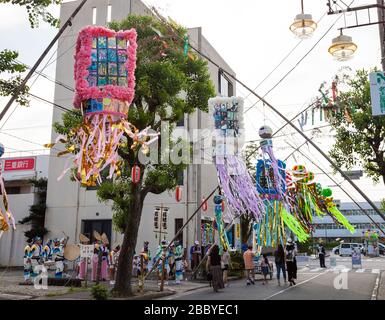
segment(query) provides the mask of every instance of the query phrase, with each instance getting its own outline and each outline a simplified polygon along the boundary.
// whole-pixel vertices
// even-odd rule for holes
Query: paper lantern
[[[182,198],[182,188],[181,186],[177,186],[176,189],[175,193],[175,197],[177,202],[180,202]]]
[[[202,209],[205,213],[208,209],[208,204],[206,199],[204,197],[202,200]]]
[[[136,184],[139,183],[141,175],[141,170],[139,166],[138,165],[134,165],[131,170],[131,177],[132,183]]]

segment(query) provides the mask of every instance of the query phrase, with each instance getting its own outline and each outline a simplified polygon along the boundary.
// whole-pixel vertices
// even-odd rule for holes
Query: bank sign
[[[385,115],[385,77],[384,72],[373,72],[369,74],[370,86],[371,99],[372,109],[372,115],[374,116],[378,116]]]
[[[23,171],[34,170],[35,168],[36,157],[31,157],[29,158],[23,158],[5,159],[4,162],[4,171]]]

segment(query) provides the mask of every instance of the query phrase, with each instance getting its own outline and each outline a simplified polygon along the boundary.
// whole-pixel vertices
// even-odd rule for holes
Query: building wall
[[[0,266],[23,266],[23,251],[27,240],[23,233],[31,228],[29,225],[22,225],[17,222],[29,215],[29,207],[34,204],[37,199],[32,186],[28,183],[28,179],[35,177],[40,178],[48,177],[48,169],[49,157],[42,155],[40,156],[36,156],[35,170],[13,171],[6,171],[2,173],[5,181],[5,186],[22,186],[20,194],[8,194],[9,207],[16,221],[16,230],[11,229],[3,234],[0,241]],[[4,158],[3,161],[15,158]]]
[[[100,204],[94,191],[88,191],[69,179],[68,175],[58,182],[57,177],[61,174],[68,158],[61,158],[52,158],[49,169],[49,182],[47,200],[46,226],[50,231],[49,237],[59,236],[63,231],[70,236],[70,242],[76,242],[82,229],[82,220],[94,220],[112,219],[111,204]],[[180,218],[185,222],[194,213],[202,198],[208,195],[217,185],[217,178],[215,169],[213,165],[191,165],[184,173],[184,181],[183,194],[181,202],[176,202],[174,192],[166,192],[160,195],[149,194],[144,203],[137,244],[136,251],[141,250],[144,240],[150,241],[150,249],[155,251],[159,239],[153,231],[154,206],[163,205],[169,207],[168,227],[166,239],[171,240],[175,234],[175,219]],[[92,8],[97,7],[97,25],[106,25],[107,9],[108,2],[112,5],[112,20],[124,19],[130,12],[137,14],[149,14],[149,10],[139,1],[113,0],[109,1],[99,0],[89,0],[79,14],[73,21],[72,27],[65,32],[64,36],[60,38],[58,48],[58,58],[56,72],[56,79],[74,88],[73,73],[73,55],[77,34],[84,26],[92,24]],[[200,28],[189,29],[190,40],[193,46],[197,46],[209,56],[220,63],[222,67],[234,73],[231,69],[203,36]],[[193,129],[208,127],[208,114],[197,112],[185,117],[185,126],[191,133]],[[200,220],[198,215],[188,226],[184,231],[184,246],[191,245],[195,239],[199,236]],[[58,85],[55,88],[55,102],[68,107],[72,106],[73,93]],[[79,0],[62,4],[60,18],[63,23],[78,4]],[[218,92],[218,69],[210,63],[208,65],[212,80]],[[61,121],[62,110],[54,109],[53,116],[53,122]],[[122,236],[113,230],[111,242],[112,244],[122,241]],[[209,201],[209,209],[203,214],[213,216],[214,208],[213,202]],[[52,141],[57,137],[56,133],[52,131]],[[57,150],[52,150],[52,154],[56,154]]]

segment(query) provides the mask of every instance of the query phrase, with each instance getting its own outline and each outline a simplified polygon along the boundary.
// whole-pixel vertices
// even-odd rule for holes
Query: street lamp
[[[352,41],[352,37],[343,34],[341,28],[340,33],[340,35],[332,40],[332,44],[329,48],[328,51],[336,60],[341,61],[346,61],[350,59],[353,55],[357,49],[357,45]]]
[[[303,0],[301,0],[301,14],[296,15],[296,16],[293,23],[291,24],[290,29],[298,38],[303,39],[309,38],[317,28],[317,24],[316,22],[312,20],[312,15],[310,14],[305,14],[304,11]]]

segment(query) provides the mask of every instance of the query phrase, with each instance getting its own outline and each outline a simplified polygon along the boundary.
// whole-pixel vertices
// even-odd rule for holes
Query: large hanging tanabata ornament
[[[237,216],[244,214],[250,215],[255,221],[259,221],[262,217],[264,213],[264,207],[263,202],[254,187],[254,183],[240,154],[243,143],[243,99],[236,97],[224,98],[226,97],[217,97],[209,100],[209,111],[213,121],[213,142],[214,152],[213,157],[217,171],[219,182],[228,205],[232,212]]]
[[[308,238],[308,234],[301,226],[297,219],[290,213],[289,201],[287,197],[286,190],[287,185],[286,178],[285,163],[275,158],[272,147],[272,130],[269,126],[264,126],[259,129],[259,134],[262,139],[261,141],[262,159],[258,159],[256,170],[256,188],[263,199],[265,210],[265,217],[259,222],[254,224],[254,228],[256,240],[259,247],[268,246],[276,247],[279,244],[285,245],[286,240],[286,228],[290,229],[297,237],[300,242],[304,242]]]
[[[149,144],[157,138],[155,134],[149,134],[147,128],[140,132],[137,128],[127,121],[128,110],[134,96],[136,59],[136,33],[134,29],[116,32],[107,28],[89,26],[80,31],[77,41],[74,71],[76,93],[74,100],[74,107],[80,109],[84,116],[82,126],[73,129],[68,137],[60,136],[55,140],[66,143],[67,150],[59,154],[71,153],[75,154],[74,163],[77,170],[76,179],[80,178],[82,185],[93,186],[101,182],[100,172],[109,166],[109,179],[115,174],[120,175],[121,162],[117,152],[120,145],[127,143],[122,139],[125,133],[133,142],[130,147],[136,151],[142,146],[142,152],[147,153]],[[60,178],[72,167],[67,166]]]
[[[308,172],[303,165],[295,165],[292,170],[292,174],[296,179],[291,188],[288,189],[289,198],[292,212],[299,221],[304,229],[308,232],[314,231],[313,222],[313,216],[315,215],[322,218],[328,215],[332,218],[335,223],[344,227],[354,234],[354,228],[338,209],[331,196],[333,191],[329,188],[323,189],[320,184],[314,182],[314,175],[312,172]]]
[[[225,229],[223,219],[223,211],[222,207],[223,201],[223,197],[220,195],[216,195],[215,197],[214,195],[215,213],[215,221],[219,239],[218,243],[219,247],[219,252],[221,256],[222,254],[224,249],[228,251],[230,246],[229,243]]]
[[[16,225],[15,220],[9,208],[9,206],[8,197],[6,192],[4,180],[2,174],[2,169],[3,163],[4,162],[0,161],[0,189],[2,197],[2,201],[4,209],[0,208],[0,237],[1,237],[4,231],[8,231],[12,227],[15,231],[16,229]],[[4,147],[0,142],[0,158],[4,153]]]

